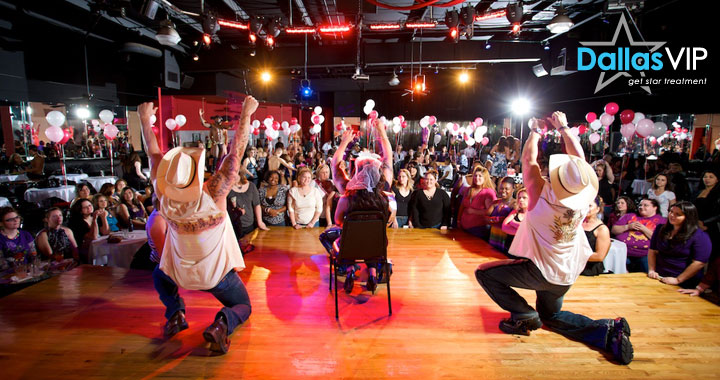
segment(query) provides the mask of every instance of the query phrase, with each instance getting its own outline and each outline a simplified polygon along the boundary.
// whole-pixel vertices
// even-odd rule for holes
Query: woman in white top
[[[309,168],[303,167],[299,170],[297,178],[298,186],[291,189],[288,194],[288,212],[291,223],[294,229],[319,227],[319,219],[323,209],[323,191],[317,187],[312,185],[312,174]]]
[[[668,213],[669,207],[676,203],[676,197],[672,189],[672,185],[667,175],[663,173],[658,173],[653,180],[652,188],[648,190],[647,195],[649,199],[655,199],[660,205],[660,210],[662,217],[667,217]]]

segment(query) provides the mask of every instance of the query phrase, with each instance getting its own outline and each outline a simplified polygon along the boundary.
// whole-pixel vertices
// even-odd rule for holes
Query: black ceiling
[[[447,42],[448,28],[444,25],[445,13],[468,5],[482,14],[500,11],[517,1],[465,1],[453,7],[426,7],[414,10],[393,10],[358,0],[161,0],[154,19],[144,16],[147,0],[70,0],[40,1],[0,0],[0,76],[8,82],[26,80],[27,91],[3,91],[7,100],[46,100],[63,101],[86,94],[85,48],[91,93],[96,97],[127,104],[156,95],[155,86],[161,85],[162,68],[158,58],[127,51],[126,43],[136,43],[154,49],[164,49],[154,38],[160,21],[170,17],[183,40],[173,49],[183,73],[196,78],[194,87],[182,91],[197,94],[214,89],[206,84],[231,77],[240,92],[259,91],[254,79],[259,69],[271,68],[277,76],[292,82],[268,100],[287,101],[297,87],[297,81],[307,75],[319,92],[359,92],[361,97],[387,97],[400,108],[438,105],[452,115],[474,108],[499,108],[508,97],[526,93],[545,107],[571,107],[596,109],[610,99],[654,112],[698,112],[717,111],[711,89],[718,76],[708,69],[709,85],[699,89],[655,88],[652,95],[624,86],[613,86],[594,96],[593,91],[598,73],[578,73],[563,77],[535,78],[530,68],[539,62],[548,66],[562,47],[574,47],[581,41],[610,39],[620,13],[606,11],[608,3],[625,3],[645,39],[668,41],[668,46],[706,46],[713,61],[716,46],[713,13],[702,9],[704,2],[682,1],[637,0],[524,1],[521,33],[513,34],[507,17],[499,17],[473,23],[473,38],[462,37],[458,43]],[[247,23],[250,18],[259,18],[265,23],[275,19],[284,27],[310,25],[314,27],[352,25],[351,31],[343,34],[314,34],[307,36],[279,33],[274,50],[265,49],[261,39],[253,48],[246,31],[222,27],[209,48],[202,47],[202,18],[192,14],[210,13],[221,19]],[[434,92],[410,106],[408,97],[399,97],[410,82],[409,72],[418,73],[418,60]],[[545,28],[561,2],[578,27],[556,38]],[[403,28],[392,31],[370,31],[370,24],[403,23],[421,20],[439,23],[433,30]],[[472,71],[472,84],[459,91],[449,83],[460,68]],[[358,65],[372,80],[362,84],[349,80]],[[372,2],[404,7],[417,3],[411,0],[377,0]],[[386,84],[393,71],[400,71],[401,86],[391,88]],[[65,87],[61,90],[47,90],[52,83]]]

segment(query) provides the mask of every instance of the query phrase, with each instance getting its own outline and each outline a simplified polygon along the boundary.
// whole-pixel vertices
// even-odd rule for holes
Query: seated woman
[[[720,304],[720,298],[718,294],[720,291],[720,259],[716,259],[708,266],[708,270],[698,285],[692,289],[683,289],[685,288],[678,289],[678,292],[692,296],[702,295],[707,299],[717,304]]]
[[[128,228],[132,224],[134,229],[145,229],[147,215],[143,206],[136,198],[133,189],[129,187],[125,187],[121,193],[121,201],[116,210],[119,223],[117,224],[122,228]]]
[[[609,227],[605,226],[598,216],[603,210],[603,203],[599,194],[590,205],[589,211],[583,222],[583,228],[587,237],[588,241],[593,253],[589,258],[584,269],[580,274],[587,276],[595,276],[605,272],[603,262],[609,251],[611,243]]]
[[[32,235],[28,232],[20,229],[21,219],[16,210],[11,207],[2,207],[0,210],[0,250],[2,253],[0,268],[4,268],[6,260],[11,257],[14,258],[18,255],[22,255],[24,260],[27,255],[34,255],[37,253]]]
[[[650,199],[643,199],[638,208],[638,214],[630,213],[626,214],[613,226],[612,231],[617,240],[624,242],[627,247],[627,270],[630,272],[648,272],[648,262],[647,256],[650,245],[650,239],[657,226],[666,223],[666,219],[658,214],[659,206],[656,200]]]
[[[115,190],[115,185],[111,183],[106,183],[101,186],[101,187],[98,193],[104,195],[108,200],[110,206],[114,208],[119,202],[118,202],[114,196]]]
[[[504,177],[499,184],[500,187],[498,192],[499,198],[493,201],[492,205],[487,212],[490,229],[489,242],[491,246],[501,252],[505,253],[505,245],[506,233],[502,231],[502,224],[507,216],[513,210],[514,206],[513,192],[515,183],[513,178],[509,177]]]
[[[514,258],[518,258],[508,253],[508,252],[518,228],[520,224],[524,219],[527,212],[529,199],[527,191],[525,188],[520,188],[517,193],[517,199],[515,203],[515,209],[504,219],[502,227],[502,231],[506,233],[504,252],[507,257]]]
[[[683,288],[693,288],[699,283],[702,276],[702,271],[710,256],[712,248],[709,236],[698,227],[698,215],[696,207],[691,202],[683,201],[671,205],[668,216],[668,223],[657,228],[652,236],[650,248],[648,254],[648,278],[657,279],[666,284],[677,285]]]
[[[95,211],[92,202],[86,199],[80,199],[70,208],[70,218],[68,226],[72,231],[76,241],[76,244],[80,253],[81,262],[88,263],[89,261],[88,254],[90,243],[99,236],[98,220],[100,211]]]
[[[121,198],[122,190],[128,186],[127,181],[121,178],[116,181],[114,185],[114,192],[113,197],[118,205],[121,201]]]
[[[267,172],[266,179],[267,185],[259,189],[260,202],[262,213],[262,221],[268,226],[286,226],[285,215],[287,208],[287,200],[288,186],[280,184],[281,176],[278,171],[272,170]]]
[[[394,228],[402,228],[409,224],[409,205],[413,190],[413,183],[409,171],[405,169],[401,169],[398,174],[396,182],[392,189],[396,200],[397,208],[395,219],[396,221],[393,225]]]
[[[431,169],[425,172],[425,188],[415,190],[410,201],[410,210],[411,220],[409,223],[410,228],[439,228],[444,231],[450,224],[450,199],[448,195],[444,190],[440,189],[437,181],[438,173]]]
[[[620,196],[616,200],[612,211],[609,216],[607,223],[608,228],[612,229],[612,228],[625,214],[632,213],[636,213],[637,211],[635,204],[629,197],[625,196]],[[603,198],[603,202],[608,202],[611,200],[606,200]]]
[[[118,220],[109,204],[108,198],[103,193],[98,193],[93,196],[93,206],[98,212],[98,226],[100,235],[105,236],[111,234],[109,233],[119,231]]]
[[[138,153],[133,151],[127,157],[122,163],[123,175],[123,179],[127,182],[128,186],[132,187],[133,189],[140,190],[144,188],[147,182],[147,177],[142,172],[142,164]]]
[[[71,204],[71,208],[78,200],[83,199],[92,200],[92,197],[90,188],[87,183],[82,182],[77,184],[76,183],[75,193],[76,193],[75,197],[72,201]]]
[[[37,234],[36,241],[36,246],[39,253],[46,258],[52,258],[56,257],[69,258],[79,261],[79,255],[74,235],[71,229],[62,226],[63,220],[62,210],[56,207],[52,207],[46,211],[45,216],[46,227]]]
[[[294,187],[289,191],[287,208],[290,221],[294,229],[319,227],[319,218],[324,208],[323,195],[323,191],[312,184],[312,173],[308,167],[304,166],[298,170],[298,186]]]
[[[490,177],[488,170],[484,167],[478,165],[473,171],[473,177],[471,186],[462,191],[462,202],[458,214],[458,226],[469,233],[485,240],[489,240],[490,228],[488,217],[488,212],[491,208],[493,203],[497,198],[494,183]]]

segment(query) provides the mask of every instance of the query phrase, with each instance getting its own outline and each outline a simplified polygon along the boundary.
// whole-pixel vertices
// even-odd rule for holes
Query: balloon
[[[337,131],[341,131],[345,128],[342,127],[344,127],[343,123],[338,123],[335,127],[335,128]]]
[[[94,132],[99,134],[101,132],[101,128],[100,125],[97,125],[93,126],[93,128]]]
[[[401,126],[403,129],[407,127],[407,123],[406,121],[402,121],[401,124]]]
[[[177,126],[177,122],[173,119],[167,119],[165,123],[165,125],[168,129],[172,131],[176,129]]]
[[[287,121],[283,121],[281,124],[282,129],[284,130],[289,128],[289,123]]]
[[[613,116],[609,114],[604,114],[600,117],[600,121],[603,126],[607,126],[611,125],[614,121],[615,120],[614,116]]]
[[[398,133],[400,132],[402,128],[401,127],[399,124],[394,124],[392,128],[393,128],[393,132],[397,134]]]
[[[254,129],[258,129],[260,127],[261,123],[259,120],[253,120],[251,125]]]
[[[643,113],[637,112],[636,112],[632,121],[632,123],[637,125],[637,123],[641,120],[645,118],[645,116]]]
[[[299,124],[298,123],[298,119],[295,117],[291,117],[290,124],[291,125]]]
[[[373,121],[377,119],[378,117],[378,112],[374,110],[372,110],[368,115],[368,121]]]
[[[259,129],[257,128],[255,128],[252,133],[256,136],[259,135]]]
[[[62,129],[58,126],[51,126],[45,130],[45,134],[48,139],[53,142],[58,143],[63,137],[63,133]]]
[[[100,111],[99,116],[100,119],[107,124],[113,123],[112,122],[114,118],[114,115],[112,111],[105,109],[107,110],[104,110]]]
[[[583,124],[578,127],[579,133],[580,135],[584,135],[588,130],[587,126]]]
[[[104,131],[104,135],[107,139],[111,140],[115,139],[118,133],[118,128],[115,126],[111,124],[105,124]],[[167,120],[171,120],[173,119],[169,119]]]
[[[483,123],[483,119],[479,117],[477,117],[476,119],[475,117],[474,123],[476,127],[480,127]]]
[[[185,116],[181,114],[178,114],[174,119],[176,123],[178,129],[185,125],[187,121],[187,120]]]
[[[273,119],[269,117],[268,117],[264,119],[263,124],[266,128],[271,128],[273,123]]]
[[[476,141],[471,137],[467,137],[465,141],[468,146],[471,146],[476,144]]]
[[[419,123],[422,128],[427,128],[429,124],[429,120],[428,122],[429,117],[426,116],[422,118]]]
[[[68,142],[71,137],[70,133],[68,129],[64,129],[63,132],[63,137],[59,142],[59,144],[64,144]]]
[[[321,132],[321,126],[319,124],[315,124],[312,129],[313,134],[317,134]]]
[[[291,125],[291,127],[290,128],[292,133],[296,133],[296,132],[300,131],[301,127],[298,123]]]
[[[154,125],[157,120],[157,118],[154,114],[150,116],[149,120],[151,125]]]
[[[322,114],[323,109],[322,108],[321,106],[316,106],[314,109],[315,114],[319,115]]]
[[[630,110],[623,110],[620,114],[621,123],[624,124],[631,123],[634,119],[635,115],[634,111]]]
[[[58,127],[62,125],[65,121],[65,116],[62,112],[58,111],[51,111],[46,115],[46,119],[48,123],[52,126],[56,126]]]
[[[577,137],[579,134],[579,129],[577,127],[574,127],[570,128],[571,135],[572,134]]]
[[[595,144],[599,142],[600,140],[600,135],[597,133],[593,133],[589,135],[589,140],[591,144]]]
[[[636,130],[637,134],[641,137],[644,138],[649,136],[653,134],[655,129],[655,126],[653,122],[649,119],[642,119],[637,125]]]
[[[283,133],[285,136],[289,136],[291,133],[291,131],[289,127],[285,128],[282,129]]]
[[[588,112],[585,117],[586,121],[589,123],[591,123],[597,119],[597,117],[596,113],[592,112]]]
[[[365,115],[369,115],[372,111],[373,109],[371,107],[365,106],[363,110],[363,111]]]
[[[635,133],[635,129],[636,129],[635,125],[631,123],[627,123],[629,124],[623,124],[621,127],[620,131],[623,137],[627,138],[625,139],[630,139]]]
[[[484,147],[485,146],[489,143],[489,141],[488,137],[483,137],[481,141],[481,143]]]
[[[602,127],[603,125],[600,120],[597,119],[591,122],[590,123],[590,127],[595,131],[596,131]]]
[[[319,121],[317,124],[321,124],[323,123],[325,119],[323,115],[318,115]]]
[[[392,120],[393,125],[398,125],[398,127],[401,123],[401,121],[399,117],[394,117]]]
[[[658,137],[659,137],[665,134],[668,129],[667,125],[665,123],[661,122],[658,122],[654,123],[654,130],[652,134],[653,136]]]
[[[435,116],[429,116],[428,119],[428,123],[429,125],[433,125],[437,123],[437,120]]]
[[[375,105],[376,105],[374,100],[370,99],[369,98],[366,102],[365,107],[370,109],[370,110],[374,109]]]
[[[98,120],[94,119],[92,120],[91,121],[91,125],[94,126],[98,126],[100,124]],[[154,116],[153,114],[151,117],[151,121],[153,116],[154,118]]]
[[[280,122],[276,121],[273,121],[272,128],[273,129],[277,131],[281,128],[281,126]]]
[[[614,115],[619,111],[619,107],[617,103],[611,102],[607,104],[606,104],[604,109],[605,113],[606,113],[612,116],[613,115]]]

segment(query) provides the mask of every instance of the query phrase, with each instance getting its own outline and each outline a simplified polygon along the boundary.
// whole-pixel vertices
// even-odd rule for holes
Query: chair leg
[[[333,264],[334,266],[333,260],[331,256],[329,256],[329,275],[328,279],[329,285],[329,291],[332,291],[332,284],[333,276],[332,278],[333,268]]]
[[[385,266],[387,278],[387,290],[388,302],[389,316],[393,315],[392,314],[391,298],[390,281],[391,280],[389,264],[386,261]]]
[[[338,290],[337,273],[337,269],[336,267],[334,272],[335,290],[335,304],[336,320],[339,320],[338,303]]]

